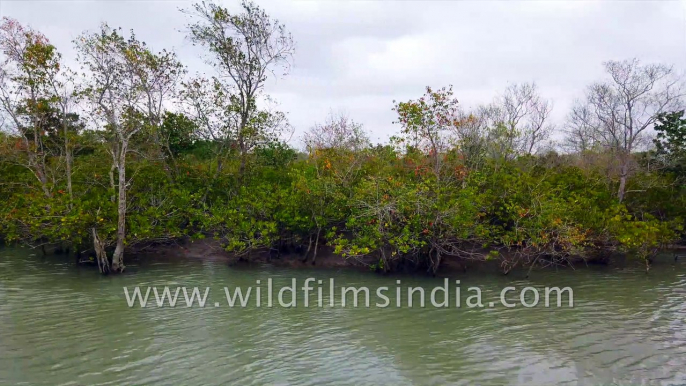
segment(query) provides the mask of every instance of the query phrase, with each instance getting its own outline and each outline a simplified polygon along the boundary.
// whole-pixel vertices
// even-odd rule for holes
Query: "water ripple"
[[[584,269],[536,274],[529,279],[471,274],[461,278],[464,287],[476,285],[482,288],[486,298],[495,300],[503,287],[571,286],[574,291],[575,308],[495,308],[471,309],[399,308],[373,309],[330,307],[316,308],[246,308],[212,307],[215,301],[225,303],[222,287],[248,286],[271,277],[283,284],[294,278],[335,276],[337,286],[368,286],[372,292],[379,286],[393,287],[396,279],[362,273],[295,270],[279,270],[269,267],[237,270],[217,261],[156,261],[132,262],[126,275],[105,277],[61,259],[41,257],[21,249],[0,249],[0,384],[33,385],[140,385],[199,384],[284,385],[568,385],[625,384],[663,385],[686,384],[686,265],[656,266],[648,276],[639,269]],[[127,308],[122,286],[211,286],[211,305],[206,308]],[[404,284],[430,289],[443,281],[429,278],[402,278]]]

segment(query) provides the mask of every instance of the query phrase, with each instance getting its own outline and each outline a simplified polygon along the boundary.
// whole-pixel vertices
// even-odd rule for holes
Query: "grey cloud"
[[[528,1],[435,1],[294,1],[272,0],[258,3],[288,26],[298,44],[290,76],[269,82],[267,91],[276,98],[298,132],[323,119],[330,109],[346,111],[370,130],[373,139],[384,138],[398,129],[393,124],[392,101],[419,97],[427,85],[438,86],[452,84],[459,101],[467,106],[488,102],[510,83],[536,81],[543,95],[555,101],[554,118],[561,123],[573,99],[580,97],[586,85],[603,77],[601,62],[608,60],[637,57],[643,60],[671,63],[682,69],[686,66],[686,3],[671,1],[580,1],[560,2]],[[70,41],[85,29],[96,29],[100,21],[133,30],[155,49],[174,48],[191,71],[208,71],[198,56],[199,50],[188,43],[181,32],[188,18],[177,9],[190,7],[190,1],[58,1],[0,1],[0,15],[14,17],[43,31],[67,57],[73,55]],[[236,7],[237,2],[223,1],[228,8]]]

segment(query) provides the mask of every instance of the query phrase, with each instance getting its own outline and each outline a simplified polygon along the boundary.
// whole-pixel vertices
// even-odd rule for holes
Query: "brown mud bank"
[[[248,255],[238,255],[226,251],[218,240],[208,239],[198,240],[179,240],[170,244],[150,246],[140,250],[135,249],[128,253],[130,257],[133,253],[139,259],[153,258],[158,259],[191,259],[224,261],[231,265],[259,265],[268,264],[276,267],[303,268],[313,267],[320,268],[334,268],[368,269],[376,260],[372,258],[359,260],[353,259],[346,259],[333,253],[333,248],[320,246],[316,256],[316,260],[312,261],[312,254],[306,257],[304,253],[275,251],[277,250],[255,252]]]
[[[368,256],[360,259],[343,257],[334,253],[331,247],[320,247],[314,262],[311,255],[306,258],[303,252],[293,252],[263,251],[244,256],[238,256],[223,249],[221,243],[213,239],[192,240],[185,239],[171,244],[150,246],[144,249],[131,251],[128,256],[134,255],[137,259],[191,259],[225,261],[228,265],[255,266],[267,265],[277,267],[289,268],[346,269],[383,272],[377,268],[378,258]],[[534,270],[583,268],[592,265],[609,265],[620,268],[635,266],[640,268],[646,264],[639,259],[621,254],[608,254],[587,258],[578,258],[570,259],[569,264],[553,264],[540,263],[535,266]],[[469,272],[484,272],[501,274],[506,273],[501,260],[471,260],[454,257],[447,257],[442,260],[436,275],[442,275]],[[686,248],[668,248],[652,259],[651,264],[660,264],[671,263],[680,258],[686,259]],[[388,271],[393,273],[434,274],[432,270],[408,260],[396,264]],[[530,266],[519,265],[514,271],[530,270]],[[483,251],[485,256],[488,251]]]

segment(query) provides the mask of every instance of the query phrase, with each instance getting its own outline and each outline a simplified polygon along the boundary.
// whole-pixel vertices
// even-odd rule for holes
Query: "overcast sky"
[[[267,90],[280,104],[298,133],[324,119],[330,110],[345,111],[354,119],[364,124],[376,143],[397,130],[393,123],[392,101],[419,98],[427,85],[438,87],[451,84],[461,104],[471,106],[489,101],[511,83],[536,81],[543,96],[554,100],[554,120],[561,124],[572,101],[582,95],[585,86],[603,76],[602,61],[638,58],[643,61],[669,63],[682,70],[686,69],[686,0],[676,1],[431,1],[259,0],[258,4],[288,27],[298,44],[290,75],[269,84]],[[153,1],[0,0],[0,15],[12,17],[43,32],[69,61],[74,57],[71,41],[84,30],[95,30],[101,21],[133,31],[154,49],[173,48],[191,72],[206,71],[196,49],[185,40],[183,29],[188,17],[177,10],[190,6],[190,1],[157,0]],[[237,8],[238,0],[218,0],[232,10]]]

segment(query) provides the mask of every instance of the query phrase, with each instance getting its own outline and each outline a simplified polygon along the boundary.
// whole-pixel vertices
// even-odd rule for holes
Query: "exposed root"
[[[93,241],[96,258],[98,264],[99,272],[103,274],[108,274],[110,271],[110,266],[109,262],[104,246],[102,242],[98,237],[96,229],[92,228]]]

